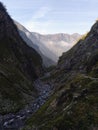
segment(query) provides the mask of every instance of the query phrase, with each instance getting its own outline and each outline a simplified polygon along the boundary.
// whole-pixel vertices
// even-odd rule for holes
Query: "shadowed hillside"
[[[28,101],[29,100],[33,99],[36,92],[32,84],[35,79],[41,74],[42,66],[42,60],[39,54],[33,49],[28,46],[27,45],[22,39],[19,34],[15,25],[14,24],[13,20],[11,18],[8,14],[5,8],[1,2],[0,3],[0,113],[3,113],[14,112],[24,106]]]

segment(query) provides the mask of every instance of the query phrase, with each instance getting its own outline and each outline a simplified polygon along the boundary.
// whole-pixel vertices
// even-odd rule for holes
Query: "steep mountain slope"
[[[43,53],[40,49],[39,45],[38,44],[42,45],[41,44],[39,40],[38,42],[38,39],[30,32],[23,26],[19,23],[15,21],[14,21],[16,25],[18,28],[19,32],[21,36],[27,44],[28,45],[36,50],[41,56],[43,61],[43,65],[47,67],[52,66],[50,65],[54,65],[57,63],[55,62],[50,58],[46,55],[45,54],[43,50]],[[47,51],[49,50],[45,47],[44,47],[47,52],[52,53],[49,51]]]
[[[2,113],[14,112],[21,108],[31,100],[35,97],[36,91],[33,86],[32,84],[35,79],[41,74],[42,66],[42,60],[39,54],[33,49],[26,45],[26,44],[22,39],[19,34],[15,25],[14,24],[13,20],[11,18],[8,14],[5,8],[1,2],[0,3],[0,113],[4,114]]]
[[[71,35],[70,34],[66,34],[60,33],[56,34],[42,35],[37,33],[33,33],[33,35],[35,35],[39,42],[40,40],[41,44],[45,46],[50,50],[56,55],[56,57],[55,61],[57,62],[57,61],[60,55],[61,57],[62,53],[70,49],[77,41],[77,40],[82,36],[76,33]]]
[[[36,112],[27,122],[26,126],[26,130],[32,130],[37,127],[37,130],[87,130],[97,130],[98,128],[98,76],[98,20],[93,26],[88,34],[84,37],[70,50],[62,55],[56,68],[52,73],[51,76],[43,80],[50,82],[48,81],[50,81],[54,83],[55,90],[54,93],[48,101],[43,105],[41,109]]]
[[[26,42],[29,46],[35,49],[36,49],[37,52],[42,56],[43,62],[46,66],[55,65],[57,63],[59,56],[61,56],[62,53],[70,49],[76,42],[76,41],[82,36],[76,33],[71,35],[67,34],[63,34],[62,32],[62,34],[46,35],[42,35],[38,33],[33,32],[32,34],[30,31],[29,31],[23,26],[19,23],[15,21],[15,23],[17,26],[19,30],[20,34],[22,37]]]

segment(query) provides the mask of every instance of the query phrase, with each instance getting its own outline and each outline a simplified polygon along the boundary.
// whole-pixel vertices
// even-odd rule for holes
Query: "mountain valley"
[[[43,64],[47,67],[51,66],[52,65],[56,65],[59,58],[59,56],[61,56],[63,52],[64,52],[70,49],[77,41],[81,36],[81,35],[77,33],[71,34],[73,35],[60,33],[59,34],[43,35],[38,33],[32,32],[32,33],[29,31],[19,23],[15,21],[15,23],[17,26],[20,34],[24,40],[28,45],[36,50],[41,56],[43,60]]]
[[[43,35],[33,32],[29,32],[27,29],[17,22],[12,20],[6,9],[0,1],[0,130],[98,130],[98,21],[92,26],[90,31],[82,37],[78,34],[71,34],[73,35],[65,34]],[[75,43],[78,39],[78,41],[75,45]]]

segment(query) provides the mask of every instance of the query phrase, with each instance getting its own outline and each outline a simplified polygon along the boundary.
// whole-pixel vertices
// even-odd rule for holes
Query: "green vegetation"
[[[12,112],[15,112],[21,109],[31,101],[32,101],[35,96],[37,93],[32,84],[34,83],[32,82],[36,76],[37,71],[41,68],[41,61],[40,56],[34,51],[33,53],[32,49],[27,52],[23,49],[22,51],[21,43],[18,43],[21,45],[18,45],[14,38],[8,38],[0,40],[0,114],[4,114]],[[35,69],[36,70],[32,70],[31,66],[36,66]],[[32,71],[32,80],[29,78],[31,78],[30,75]],[[27,70],[26,67],[25,68],[26,65],[27,67]],[[34,60],[34,65],[33,63]],[[31,71],[28,70],[30,69]],[[39,71],[38,74],[40,73]],[[25,43],[24,44],[25,46]]]
[[[88,76],[80,75],[79,74],[70,82],[69,83],[69,88],[66,88],[66,83],[64,88],[64,85],[63,88],[59,91],[57,91],[56,96],[52,96],[35,114],[27,121],[26,127],[24,130],[32,130],[33,128],[37,128],[40,130],[49,130],[54,128],[60,130],[78,130],[87,130],[92,129],[98,125],[98,114],[97,107],[98,98],[97,94],[98,90],[98,81],[95,80]],[[74,98],[75,96],[79,96],[75,99]],[[60,104],[58,104],[58,103],[60,99]]]
[[[42,80],[47,81],[45,82],[52,81],[54,84],[55,88],[54,92],[45,104],[31,117],[27,120],[25,128],[22,130],[32,130],[37,128],[37,130],[94,130],[96,127],[98,130],[98,50],[98,29],[94,26],[90,33],[88,33],[82,37],[79,41],[77,45],[76,45],[62,56],[59,61],[58,65],[54,70],[54,67],[48,68],[48,72],[52,71],[50,75]],[[4,37],[6,34],[6,38],[0,39],[0,114],[4,114],[12,112],[16,112],[21,109],[26,105],[31,102],[37,93],[32,84],[34,79],[38,77],[42,68],[42,60],[40,56],[36,51],[27,46],[18,34],[17,30],[14,26],[13,21],[11,21],[12,27],[12,33],[7,27],[7,31],[13,34],[13,36],[4,33]],[[12,19],[7,15],[10,21]],[[5,13],[7,12],[1,8]],[[92,35],[88,35],[92,33]]]
[[[14,112],[21,108],[28,102],[29,102],[30,98],[33,100],[31,94],[32,96],[32,91],[36,92],[33,87],[30,81],[16,68],[12,66],[8,65],[0,65],[0,113],[5,113]]]

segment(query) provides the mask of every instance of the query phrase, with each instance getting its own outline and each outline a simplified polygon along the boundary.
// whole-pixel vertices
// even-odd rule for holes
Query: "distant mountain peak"
[[[47,66],[48,64],[48,66],[56,64],[59,58],[59,56],[61,56],[63,52],[64,52],[70,49],[77,41],[81,36],[81,35],[77,33],[71,34],[64,33],[48,34],[42,34],[35,32],[31,32],[27,30],[24,26],[19,23],[15,21],[16,26],[17,25],[19,32],[22,37],[27,43],[30,47],[35,48],[38,53],[42,56],[44,65]]]

